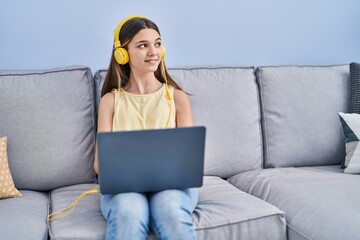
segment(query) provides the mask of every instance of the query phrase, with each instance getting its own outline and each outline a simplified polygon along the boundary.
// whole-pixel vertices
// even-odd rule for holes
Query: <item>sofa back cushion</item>
[[[240,172],[255,169],[261,168],[262,160],[262,146],[261,133],[259,100],[254,71],[253,67],[197,67],[192,68],[173,68],[169,69],[169,73],[182,88],[191,95],[190,98],[192,105],[194,124],[206,126],[207,130],[205,157],[205,175],[213,175],[225,178]],[[100,70],[95,75],[95,84],[98,88],[97,95],[100,96],[100,90],[102,86],[106,71]]]
[[[8,159],[15,186],[20,189],[27,189],[43,191],[69,185],[94,181],[93,163],[95,135],[94,106],[94,91],[92,73],[87,67],[77,66],[70,67],[35,71],[16,70],[12,71],[0,71],[0,135],[8,136]]]
[[[260,90],[262,113],[262,121],[264,140],[264,151],[265,167],[286,167],[339,164],[344,157],[344,139],[339,121],[338,111],[346,112],[348,105],[349,65],[337,65],[335,66],[269,66],[257,68],[257,78]]]

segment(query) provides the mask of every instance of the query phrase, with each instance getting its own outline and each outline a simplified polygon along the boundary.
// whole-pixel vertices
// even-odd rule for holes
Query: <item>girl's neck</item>
[[[154,74],[155,73],[142,74],[144,75],[135,74],[131,71],[129,81],[123,88],[125,91],[136,94],[149,94],[154,92],[158,90],[162,87],[162,83],[157,80]]]

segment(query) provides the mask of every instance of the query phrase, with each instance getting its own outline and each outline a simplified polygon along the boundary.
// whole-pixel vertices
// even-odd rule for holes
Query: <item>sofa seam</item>
[[[230,66],[226,65],[217,65],[197,66],[176,66],[168,67],[168,70],[188,70],[209,69],[253,69],[268,68],[289,67],[300,67],[298,68],[307,67],[322,67],[326,68],[329,67],[346,66],[349,64],[342,63],[338,63],[340,64],[324,65],[294,65],[296,64],[292,65],[291,64],[287,65],[260,65],[256,66],[234,65]],[[107,69],[103,68],[101,68],[96,71],[102,72],[103,71],[107,71]]]
[[[169,67],[168,70],[201,70],[205,69],[208,70],[225,69],[255,69],[255,67],[253,66],[234,66],[216,65],[211,65],[207,66],[185,66],[173,67]]]
[[[222,224],[220,224],[213,226],[197,228],[195,226],[195,230],[203,230],[212,229],[220,227],[228,226],[229,225],[233,225],[241,223],[244,223],[250,221],[255,221],[259,219],[271,217],[278,216],[283,217],[285,221],[285,222],[287,226],[285,215],[284,213],[274,213],[265,216],[257,217],[245,220],[241,220],[233,222],[226,223]]]
[[[93,75],[93,77],[94,89],[93,89],[95,101],[95,124],[96,128],[95,129],[97,133],[97,127],[98,111],[98,99],[97,90],[98,88],[96,80],[97,76],[99,72],[100,71],[96,71]],[[96,138],[95,136],[95,140],[96,142]]]
[[[67,72],[77,70],[90,70],[90,68],[86,66],[78,65],[70,65],[72,66],[68,66],[56,68],[52,68],[41,70],[42,69],[37,70],[33,70],[29,69],[30,70],[24,70],[24,73],[16,72],[20,70],[4,70],[0,71],[0,76],[17,76],[36,75],[42,75],[50,73],[57,73],[66,71]]]
[[[90,97],[92,112],[91,110],[92,120],[92,147],[93,145],[91,152],[92,152],[92,156],[93,158],[91,159],[92,163],[94,162],[95,154],[96,133],[97,131],[96,123],[95,119],[96,115],[95,110],[96,112],[95,103],[95,99],[96,97],[94,93],[95,89],[95,85],[94,81],[93,74],[90,68],[87,68],[86,75],[87,80],[90,88],[89,91],[91,93],[92,97]],[[93,172],[91,179],[91,183],[95,183],[96,181],[96,174]]]
[[[73,237],[52,237],[51,240],[72,240],[75,238]],[[84,240],[103,240],[103,238],[96,238],[80,237],[76,237],[75,239],[79,240],[83,239]]]
[[[324,65],[319,64],[315,64],[313,65],[309,64],[299,65],[293,64],[275,65],[260,65],[257,67],[262,68],[275,68],[292,67],[304,68],[311,67],[324,67],[322,68],[337,67],[345,66],[349,65],[344,63],[341,63],[337,64],[328,65],[324,64]]]
[[[255,78],[255,83],[257,90],[257,102],[259,107],[258,110],[259,118],[258,122],[259,126],[260,138],[261,143],[260,143],[262,148],[261,149],[261,169],[265,168],[264,167],[264,141],[262,125],[262,118],[261,101],[261,97],[259,84],[257,80],[257,73],[256,75],[257,68],[254,68],[253,73],[253,74]]]
[[[197,70],[206,69],[210,70],[215,69],[256,69],[256,67],[254,66],[240,66],[235,65],[231,66],[221,65],[208,65],[206,66],[178,66],[168,67],[168,70]],[[108,70],[103,68],[102,69],[98,69],[97,72],[105,72]]]
[[[259,97],[261,125],[261,132],[263,148],[263,158],[262,162],[263,168],[268,168],[268,153],[267,134],[267,124],[265,116],[265,108],[263,88],[262,77],[262,68],[258,66],[257,71],[256,78],[258,85],[259,93]]]
[[[310,238],[302,232],[301,232],[296,228],[294,227],[286,221],[286,224],[289,229],[291,229],[303,237],[307,239],[305,240],[311,240],[311,238]]]
[[[51,189],[48,193],[49,205],[48,209],[48,213],[49,215],[52,209],[52,205],[51,202],[52,204],[51,197]],[[52,229],[50,225],[50,222],[46,220],[48,231],[48,235],[50,240],[53,235],[52,230]]]

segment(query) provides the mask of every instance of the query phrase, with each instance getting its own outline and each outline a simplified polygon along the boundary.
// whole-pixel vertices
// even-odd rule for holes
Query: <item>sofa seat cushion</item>
[[[81,199],[72,213],[65,218],[54,220],[49,222],[49,234],[51,239],[104,239],[104,236],[106,223],[100,210],[100,201],[99,194],[90,194]],[[67,207],[71,204],[83,193],[96,187],[96,184],[80,184],[61,188],[51,191],[50,198],[51,212],[57,212]],[[60,214],[55,216],[60,216]]]
[[[236,175],[228,179],[229,182],[244,191],[262,199],[276,206],[286,213],[286,220],[288,227],[289,239],[312,239],[316,240],[337,239],[359,239],[360,219],[360,177],[356,175],[348,175],[334,169],[341,166],[337,165],[333,170],[327,170],[324,168],[317,168],[313,169],[309,168],[283,168],[256,170]]]
[[[216,240],[221,239],[260,239],[264,240],[267,239],[275,240],[286,239],[286,226],[284,213],[275,207],[259,199],[239,190],[221,178],[208,176],[204,178],[204,185],[199,190],[199,202],[193,215],[193,219],[196,226],[198,239],[212,239]]]
[[[48,212],[49,200],[48,193],[31,191],[27,190],[22,190],[22,197],[5,199],[0,200],[0,239],[26,239],[33,240],[48,239],[48,233],[46,219]]]
[[[193,220],[196,228],[198,239],[272,239],[286,239],[286,227],[284,214],[275,207],[261,200],[239,190],[221,178],[215,177],[205,177],[203,187],[199,188],[199,202],[193,214]],[[55,220],[50,222],[50,237],[53,239],[67,239],[71,238],[82,239],[104,239],[106,223],[101,213],[99,205],[99,195],[95,195],[90,195],[80,200],[78,205],[72,214],[63,219]],[[53,211],[57,211],[68,206],[83,192],[92,188],[96,185],[88,184],[83,184],[74,186],[61,188],[51,192],[51,202]],[[149,239],[155,239],[154,235],[150,232]]]

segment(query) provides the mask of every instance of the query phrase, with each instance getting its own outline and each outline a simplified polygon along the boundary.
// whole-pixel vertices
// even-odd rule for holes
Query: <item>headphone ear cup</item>
[[[118,64],[123,65],[124,65],[129,62],[129,55],[127,50],[123,48],[116,48],[114,51],[114,57]]]
[[[165,46],[163,45],[161,45],[162,49],[162,52],[161,59],[164,59],[165,58],[166,50]]]

